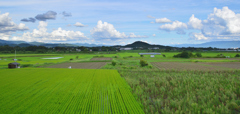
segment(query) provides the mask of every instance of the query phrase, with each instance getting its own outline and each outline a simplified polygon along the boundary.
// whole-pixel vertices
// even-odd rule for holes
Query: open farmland
[[[203,63],[206,64],[214,66],[224,67],[236,69],[240,69],[240,62],[220,62],[216,63]]]
[[[134,113],[139,114],[144,113],[142,109],[140,104],[136,101],[131,92],[131,88],[127,84],[124,79],[122,79],[116,70],[102,70],[80,69],[53,69],[40,68],[36,69],[1,69],[0,72],[0,114],[15,113],[30,113],[34,114],[41,113],[83,113],[81,114],[90,113],[102,113],[106,114],[111,113]]]
[[[152,62],[151,64],[156,67],[162,70],[205,70],[203,71],[210,70],[223,70],[230,69],[223,66],[215,66],[207,65],[200,63],[195,63],[187,62],[183,63],[179,62]]]
[[[100,57],[102,58],[95,57],[97,58],[92,58],[91,61],[99,61],[112,60],[112,58],[108,57]]]
[[[157,114],[161,113],[166,114],[240,114],[240,70],[224,71],[185,71],[163,70],[141,70],[143,71],[135,70],[120,70],[119,72],[125,79],[128,83],[132,89],[136,99],[142,103],[145,114]]]
[[[47,67],[48,68],[69,68],[67,67],[71,66],[71,68],[86,69],[99,69],[103,66],[107,64],[107,62],[88,62],[76,63],[70,62],[72,63],[64,63],[52,65]]]

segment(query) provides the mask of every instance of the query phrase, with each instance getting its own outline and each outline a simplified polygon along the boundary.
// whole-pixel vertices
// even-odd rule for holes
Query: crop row
[[[127,84],[124,79],[120,77],[120,76],[116,70],[101,70],[79,69],[16,69],[12,70],[4,69],[0,71],[0,113],[105,113],[103,114],[112,113],[137,113],[139,114],[144,113],[140,104],[135,99],[131,92],[131,88]]]

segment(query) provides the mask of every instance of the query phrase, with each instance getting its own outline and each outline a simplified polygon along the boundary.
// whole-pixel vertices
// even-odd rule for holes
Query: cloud
[[[125,40],[129,38],[146,38],[147,36],[136,35],[133,33],[129,33],[131,34],[127,35],[123,32],[124,33],[121,33],[115,29],[113,25],[109,23],[105,22],[104,23],[100,20],[99,20],[96,27],[95,27],[90,31],[93,38],[97,39],[98,40],[103,40],[111,42],[112,41],[120,41]]]
[[[151,35],[154,37],[157,35],[155,34]]]
[[[33,23],[37,20],[34,18],[28,18],[30,19],[25,18],[23,19],[21,19],[21,21],[26,22],[31,22]]]
[[[194,15],[192,15],[189,20],[188,25],[189,28],[196,29],[200,29],[198,30],[202,29],[203,26],[202,21],[197,18],[196,19]]]
[[[172,22],[172,21],[166,18],[161,18],[159,19],[155,19],[155,23],[167,23]]]
[[[229,7],[224,7],[221,9],[214,8],[214,12],[209,15],[207,20],[205,20],[203,21],[204,27],[202,30],[204,35],[209,35],[207,36],[216,35],[229,35],[240,34],[240,14],[236,14],[231,10],[227,8]],[[214,28],[212,31],[211,28]]]
[[[154,19],[156,17],[154,17],[150,15],[149,15],[146,17]]]
[[[65,17],[71,17],[73,15],[70,13],[68,13],[64,11],[63,10],[62,15]]]
[[[78,22],[77,21],[74,25],[74,26],[79,27],[86,27],[88,25],[83,25],[82,23]]]
[[[200,33],[189,33],[190,39],[199,40],[208,40],[221,39],[236,40],[240,40],[240,14],[237,14],[231,10],[227,7],[224,7],[221,9],[214,8],[213,13],[209,14],[207,19],[205,20],[201,20],[197,18],[193,15],[189,18],[189,20],[187,24],[177,21],[175,21],[171,24],[167,24],[160,26],[159,30],[172,31],[177,31],[178,34],[185,34],[185,30],[200,30]]]
[[[37,14],[39,15],[35,16],[36,19],[40,21],[45,21],[51,19],[55,19],[57,14],[56,12],[52,11],[48,11],[48,12],[41,14]]]
[[[25,26],[26,25],[22,23],[18,24],[15,24],[9,16],[9,13],[3,13],[5,14],[0,14],[0,33],[4,33],[9,34],[13,32],[20,31],[28,30],[29,28]]]
[[[85,36],[83,35],[85,34],[79,31],[71,31],[63,30],[63,29],[59,27],[58,29],[52,31],[51,33],[47,32],[47,22],[41,21],[39,23],[38,29],[34,29],[32,32],[28,32],[24,33],[21,37],[16,37],[18,36],[13,37],[12,40],[20,40],[32,42],[32,41],[45,42],[52,42],[69,41],[77,41],[85,40],[89,39]]]
[[[191,39],[196,40],[207,40],[210,39],[206,37],[201,33],[190,33],[189,36]]]
[[[184,22],[175,21],[171,24],[167,24],[161,25],[159,29],[162,30],[164,30],[168,32],[173,31],[177,31],[178,34],[185,34],[187,33],[183,30],[187,29],[187,24],[183,23]]]
[[[207,19],[202,21],[195,18],[194,15],[190,18],[189,23],[191,23],[190,19],[191,20],[195,20],[195,25],[194,27],[193,24],[188,24],[192,26],[192,29],[199,29],[201,30],[201,34],[199,33],[190,34],[191,37],[190,38],[197,40],[203,40],[225,39],[240,40],[240,14],[237,14],[235,13],[227,7],[224,7],[221,9],[214,8],[214,9],[213,13],[209,14]],[[193,37],[194,36],[196,37]]]

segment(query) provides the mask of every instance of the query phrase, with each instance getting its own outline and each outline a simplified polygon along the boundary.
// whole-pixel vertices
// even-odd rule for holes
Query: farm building
[[[126,47],[127,48],[120,48],[120,50],[132,50],[134,48],[130,48]]]
[[[139,55],[151,55],[151,57],[154,57],[154,55],[161,55],[161,53],[139,53]]]
[[[20,65],[20,63],[14,62],[13,63],[9,63],[8,66],[8,68],[18,68]]]

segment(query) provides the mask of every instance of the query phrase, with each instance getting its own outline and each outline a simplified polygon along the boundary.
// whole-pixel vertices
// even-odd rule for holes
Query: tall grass
[[[147,70],[146,69],[141,71],[137,70],[121,70],[119,71],[122,77],[124,77],[133,90],[132,92],[135,96],[135,98],[143,104],[144,109],[145,113],[153,113],[151,114],[160,113],[164,113],[168,114],[173,113],[195,113],[193,114],[202,113],[240,113],[240,71],[211,71],[207,72],[203,71],[183,71],[165,70],[167,71]]]

